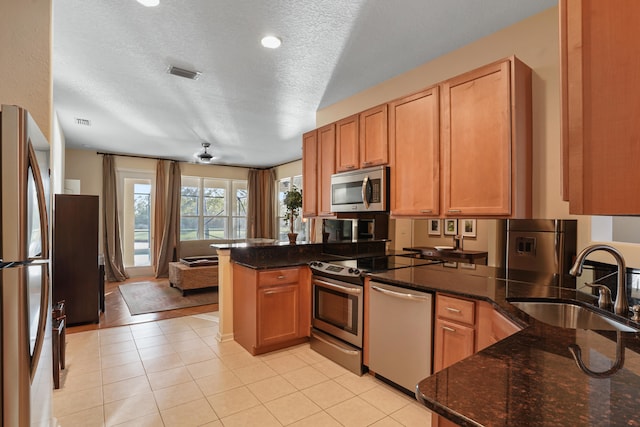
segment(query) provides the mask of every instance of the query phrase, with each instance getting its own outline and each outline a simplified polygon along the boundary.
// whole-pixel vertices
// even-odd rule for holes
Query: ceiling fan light
[[[214,156],[206,150],[210,147],[210,143],[206,142],[205,142],[203,143],[202,144],[203,150],[200,152],[195,154],[196,158],[199,163],[211,163],[214,158]]]
[[[210,153],[201,153],[198,157],[201,162],[209,163],[213,158],[213,154],[212,156]]]
[[[261,42],[262,46],[266,48],[275,49],[281,46],[282,40],[279,38],[275,36],[266,36],[262,38]]]
[[[147,7],[154,7],[159,5],[159,0],[137,0],[139,3]]]

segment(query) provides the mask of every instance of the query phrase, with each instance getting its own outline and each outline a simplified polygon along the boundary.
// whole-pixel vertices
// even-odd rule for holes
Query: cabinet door
[[[478,312],[476,330],[476,351],[480,351],[489,346],[507,337],[522,329],[493,308],[489,303],[481,301],[477,303],[477,310]]]
[[[437,86],[418,93],[389,103],[389,138],[391,165],[391,214],[395,216],[439,216],[440,179],[439,158],[440,154],[439,133],[439,92]]]
[[[358,169],[359,167],[359,138],[358,115],[354,115],[341,120],[336,123],[336,166],[337,172],[341,172]]]
[[[317,130],[306,132],[303,136],[303,159],[302,163],[303,183],[303,198],[302,217],[314,217],[317,213],[317,191],[319,186],[318,181],[318,153]]]
[[[442,123],[444,214],[448,216],[476,216],[527,217],[531,215],[531,175],[530,70],[514,57],[478,69],[442,83]],[[511,106],[517,100],[525,111]],[[520,72],[524,76],[515,76],[512,67]]]
[[[437,319],[434,341],[434,371],[437,372],[473,354],[474,352],[474,328],[451,322],[441,319]]]
[[[359,134],[360,166],[364,168],[379,165],[384,165],[388,163],[388,134],[387,130],[388,126],[388,109],[386,104],[369,109],[359,114]]]
[[[318,167],[319,173],[317,185],[318,209],[318,216],[332,216],[331,209],[331,175],[336,172],[336,128],[335,124],[330,124],[318,129]]]
[[[560,4],[562,99],[562,128],[565,183],[565,193],[570,202],[570,213],[596,215],[640,215],[640,199],[630,194],[630,186],[640,182],[640,169],[636,166],[640,156],[640,127],[636,124],[640,113],[638,71],[640,67],[640,40],[637,35],[637,24],[640,13],[640,2],[633,0],[611,2],[587,0],[562,0]]]
[[[297,283],[290,284],[258,289],[258,347],[274,344],[298,338],[300,330],[299,327],[299,291]]]

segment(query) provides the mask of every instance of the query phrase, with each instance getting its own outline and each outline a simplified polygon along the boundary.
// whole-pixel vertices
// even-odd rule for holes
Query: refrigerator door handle
[[[28,147],[28,155],[29,169],[33,175],[34,181],[36,188],[36,195],[39,214],[41,233],[40,241],[41,247],[41,253],[39,259],[49,259],[49,244],[48,215],[45,194],[45,189],[43,183],[43,178],[38,163],[33,145],[29,142]]]
[[[45,338],[47,322],[49,314],[48,306],[50,285],[47,270],[43,264],[43,269],[45,273],[42,277],[40,300],[40,304],[39,317],[33,353],[31,357],[30,370],[30,382],[32,383],[36,372],[43,345]]]

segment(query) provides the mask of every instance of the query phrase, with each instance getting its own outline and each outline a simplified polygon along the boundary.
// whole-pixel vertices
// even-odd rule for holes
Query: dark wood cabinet
[[[65,307],[68,325],[99,322],[100,298],[100,282],[98,260],[98,243],[99,197],[90,195],[55,195],[53,212],[52,267],[53,301],[65,300]]]

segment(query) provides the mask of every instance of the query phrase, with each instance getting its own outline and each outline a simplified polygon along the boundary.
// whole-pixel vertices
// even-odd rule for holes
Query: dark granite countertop
[[[267,269],[293,267],[305,265],[312,261],[329,261],[385,254],[386,240],[372,240],[370,241],[325,243],[287,244],[270,244],[266,243],[252,244],[235,244],[217,247],[219,249],[231,249],[231,260],[237,264],[254,269]]]
[[[375,280],[410,288],[444,293],[488,301],[523,327],[521,331],[419,382],[415,394],[425,406],[461,426],[640,426],[640,333],[580,330],[553,327],[532,318],[509,303],[510,299],[547,299],[576,300],[586,304],[592,304],[594,297],[575,290],[536,285],[535,275],[524,272],[510,272],[508,280],[504,271],[490,267],[475,265],[474,269],[431,265],[390,271],[370,276]],[[569,346],[579,346],[586,366],[594,372],[607,372],[603,375],[587,374],[578,367],[569,350]]]
[[[488,252],[484,251],[478,251],[455,249],[439,249],[436,247],[425,247],[421,246],[419,247],[413,247],[403,248],[404,250],[417,252],[426,257],[444,259],[448,259],[472,262],[476,260],[485,259],[488,257]]]

